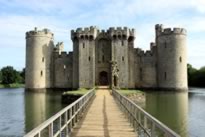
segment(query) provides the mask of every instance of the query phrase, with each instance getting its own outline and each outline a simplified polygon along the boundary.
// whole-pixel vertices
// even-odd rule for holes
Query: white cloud
[[[205,15],[204,17],[205,9],[205,0],[157,0],[153,1],[147,0],[105,0],[63,0],[18,0],[2,1],[0,0],[0,4],[12,9],[21,9],[26,11],[25,16],[18,14],[14,11],[7,12],[1,11],[0,18],[0,30],[1,43],[0,47],[8,48],[9,47],[15,47],[23,48],[25,45],[25,32],[32,29],[36,26],[40,28],[49,28],[55,35],[55,41],[64,41],[65,43],[66,50],[72,50],[72,43],[70,39],[70,30],[79,27],[83,27],[92,25],[96,25],[100,28],[106,29],[111,26],[125,26],[134,27],[137,32],[135,46],[145,49],[149,49],[149,43],[155,39],[154,25],[158,23],[163,23],[167,27],[185,27],[188,31],[188,42],[189,56],[189,61],[197,67],[205,64],[203,60],[205,58],[204,51],[205,44],[202,37],[205,37]],[[196,37],[201,35],[201,38]],[[196,59],[197,57],[197,61],[193,61]]]
[[[202,13],[205,13],[205,1],[203,0],[191,0],[191,5],[198,11]]]

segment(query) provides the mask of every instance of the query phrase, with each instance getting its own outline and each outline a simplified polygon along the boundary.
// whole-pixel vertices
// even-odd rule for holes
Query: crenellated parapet
[[[62,52],[57,52],[55,53],[56,57],[54,58],[66,58],[68,55],[69,54],[65,51],[60,51]]]
[[[147,50],[145,51],[140,48],[136,48],[136,50],[135,48],[137,56],[143,57],[147,57],[155,55],[154,54],[153,48],[157,47],[154,45],[151,45],[155,47],[153,47],[149,50]],[[152,42],[152,44],[153,44],[153,43]]]
[[[59,55],[64,49],[64,43],[62,42],[58,42],[55,47],[54,50],[55,52],[59,52]]]
[[[33,30],[26,32],[26,39],[32,37],[47,37],[53,39],[54,34],[48,29],[44,28],[46,29],[38,30],[37,27],[35,27],[34,30]]]
[[[136,51],[137,56],[143,56],[144,54],[144,50],[141,49],[141,48],[137,48],[135,49]]]
[[[71,30],[71,38],[72,40],[77,39],[92,40],[96,38],[99,32],[98,28],[94,26],[92,26],[88,28],[87,27],[85,28],[78,28],[75,30]]]
[[[108,32],[111,38],[115,40],[116,39],[126,39],[124,40],[128,39],[132,39],[132,41],[135,37],[135,29],[130,29],[126,27],[122,28],[123,27],[118,27],[116,28],[112,27],[106,32]]]
[[[166,35],[164,36],[169,35],[186,35],[187,33],[186,29],[182,28],[172,28],[174,29],[170,28],[164,28],[162,24],[157,24],[156,26],[155,24],[156,34],[158,36],[162,36]]]

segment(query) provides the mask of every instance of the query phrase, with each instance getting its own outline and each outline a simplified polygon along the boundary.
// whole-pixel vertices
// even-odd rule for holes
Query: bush
[[[8,67],[3,67],[1,70],[1,75],[2,79],[1,83],[4,84],[19,83],[22,81],[22,77],[20,76],[19,72],[15,70],[12,66],[6,66]]]
[[[198,87],[205,87],[205,67],[203,67],[198,70],[194,68],[193,68],[189,63],[187,67],[188,69],[188,84],[189,86]]]

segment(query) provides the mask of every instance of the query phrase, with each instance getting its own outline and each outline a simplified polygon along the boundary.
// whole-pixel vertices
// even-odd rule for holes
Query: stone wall
[[[152,44],[150,50],[146,51],[146,52],[140,49],[139,48],[135,49],[135,83],[136,88],[155,88],[157,87],[157,83],[156,62],[157,64],[156,57],[156,46],[153,45],[155,44]]]
[[[108,32],[110,36],[112,41],[111,42],[112,50],[111,55],[112,53],[112,60],[117,62],[117,66],[119,70],[119,74],[118,85],[120,88],[129,88],[129,81],[130,83],[129,74],[129,68],[130,68],[129,64],[131,60],[130,59],[129,55],[129,50],[128,46],[130,46],[128,40],[130,37],[134,37],[135,36],[135,32],[134,29],[129,29],[126,27],[122,28],[118,27],[119,28],[110,28]]]
[[[162,25],[156,25],[156,33],[157,53],[158,69],[157,67],[158,73],[158,87],[160,88],[181,89],[187,89],[187,67],[186,46],[186,30],[184,29],[179,28],[169,29],[171,28],[164,29]]]
[[[187,73],[186,40],[186,30],[179,28],[169,29],[164,29],[162,25],[156,25],[156,39],[155,43],[151,43],[150,50],[146,51],[146,52],[138,48],[134,48],[135,30],[126,28],[114,28],[112,27],[107,30],[100,30],[92,26],[88,28],[80,28],[71,31],[71,38],[73,42],[73,51],[68,54],[62,50],[64,46],[62,42],[57,44],[55,48],[53,42],[53,35],[50,31],[46,29],[39,31],[36,29],[33,31],[26,32],[26,88],[91,88],[102,83],[100,74],[107,75],[108,82],[111,86],[111,61],[116,61],[119,72],[118,84],[120,88],[152,88],[187,89]]]
[[[91,88],[95,86],[95,39],[97,35],[97,28],[91,26],[90,28],[86,28],[82,29],[83,28],[78,28],[76,31],[72,30],[71,33],[71,37],[74,43],[73,46],[74,51],[73,64],[73,75],[74,85],[73,83],[74,88],[80,88],[78,87],[85,88]]]
[[[72,88],[72,83],[73,79],[72,74],[73,70],[72,61],[73,54],[71,51],[68,55],[66,52],[54,52],[54,81],[53,79],[54,88]]]
[[[52,33],[47,29],[39,30],[38,31],[36,27],[34,31],[30,31],[26,33],[26,80],[26,88],[51,88],[52,86],[53,73],[51,73],[53,67],[52,60],[52,55],[54,46],[53,41],[53,33]]]
[[[111,42],[109,38],[105,32],[101,32],[97,37],[95,44],[95,65],[96,63],[95,72],[95,83],[96,85],[100,85],[103,84],[100,80],[100,74],[104,73],[103,72],[107,73],[107,82],[110,83],[111,81],[110,77],[111,77],[110,63],[111,59]]]

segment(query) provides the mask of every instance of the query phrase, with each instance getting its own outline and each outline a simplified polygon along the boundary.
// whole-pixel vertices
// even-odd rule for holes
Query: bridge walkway
[[[137,134],[131,126],[129,122],[123,113],[118,106],[114,99],[110,94],[109,89],[103,88],[97,89],[96,96],[84,117],[83,118],[74,128],[71,133],[71,137],[135,137],[138,135]]]

